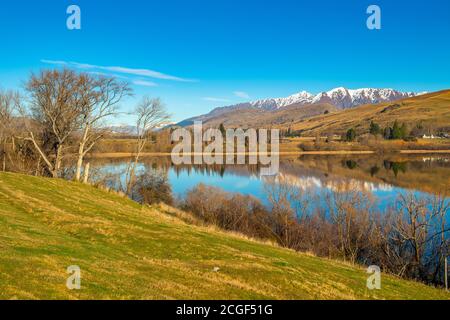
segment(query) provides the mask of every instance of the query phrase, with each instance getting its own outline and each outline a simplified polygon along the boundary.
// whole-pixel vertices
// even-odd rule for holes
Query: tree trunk
[[[140,157],[141,154],[145,146],[146,140],[142,138],[139,138],[138,141],[137,153],[136,153],[134,161],[130,166],[129,171],[129,175],[127,178],[128,182],[127,180],[126,191],[127,195],[131,196],[131,190],[134,183],[135,177],[135,171],[137,167]]]
[[[90,131],[90,126],[88,125],[87,124],[84,130],[83,136],[79,146],[78,155],[77,167],[76,168],[75,180],[79,182],[81,178],[81,168],[82,168],[85,151],[84,151],[86,143],[88,139],[89,129]]]
[[[78,157],[75,176],[75,181],[79,182],[81,178],[81,170],[83,163],[83,158],[82,154],[79,154]]]
[[[40,171],[40,166],[42,157],[40,156],[39,156],[36,168],[35,175],[36,176],[38,176]]]
[[[59,177],[59,173],[61,166],[62,159],[61,158],[62,149],[62,145],[58,145],[56,153],[56,156],[54,169],[52,173],[53,178],[57,178]]]
[[[87,163],[84,170],[84,174],[83,183],[86,184],[88,183],[89,173],[90,167],[90,163]]]
[[[44,161],[49,171],[55,179],[56,176],[57,178],[58,169],[54,168],[58,163],[58,151],[56,155],[57,157],[56,161],[55,166],[54,166],[41,149],[37,143],[36,139],[35,139],[32,131],[29,132],[30,137],[25,139],[28,141],[32,142],[35,149],[39,154],[41,160],[41,157]],[[15,145],[13,139],[13,150],[15,150]],[[59,146],[57,150],[60,150]]]
[[[6,170],[6,150],[4,146],[3,154],[2,167],[2,171],[5,172]]]

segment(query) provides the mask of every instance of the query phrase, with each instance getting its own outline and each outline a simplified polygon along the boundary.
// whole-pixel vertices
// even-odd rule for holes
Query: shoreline
[[[280,152],[274,153],[274,155],[283,156],[289,156],[296,155],[300,156],[305,155],[372,155],[378,153],[375,151],[351,151],[340,150],[336,151],[290,151]],[[96,153],[90,154],[87,158],[97,159],[104,158],[129,158],[134,156],[134,153],[114,152],[112,153]],[[406,154],[450,154],[450,150],[396,150],[391,153]],[[166,157],[171,156],[171,153],[163,152],[151,152],[149,153],[142,153],[140,157]],[[259,153],[231,153],[235,156],[244,155],[248,156],[253,155],[259,155]],[[193,156],[203,155],[203,153],[188,153],[184,155]],[[223,156],[232,155],[230,153],[217,153],[216,156]],[[270,151],[267,156],[271,156]]]

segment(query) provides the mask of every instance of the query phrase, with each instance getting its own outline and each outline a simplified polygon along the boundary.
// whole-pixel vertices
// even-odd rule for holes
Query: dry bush
[[[186,197],[182,205],[183,209],[191,212],[197,217],[207,223],[215,225],[227,230],[240,232],[249,236],[262,239],[271,239],[275,237],[270,227],[270,221],[268,212],[258,200],[250,196],[246,196],[239,194],[228,193],[218,188],[207,186],[201,184],[196,187],[187,193]]]
[[[265,190],[270,203],[270,208],[266,208],[257,200],[247,196],[226,192],[218,188],[200,185],[189,191],[181,207],[191,212],[200,220],[227,230],[239,232],[251,237],[276,241],[279,245],[299,251],[312,253],[319,256],[342,259],[354,263],[368,265],[375,264],[381,267],[383,271],[396,274],[400,276],[437,284],[443,284],[443,258],[449,254],[450,240],[450,230],[446,218],[450,212],[450,202],[443,196],[420,198],[412,194],[400,195],[395,205],[383,211],[375,210],[375,202],[370,195],[347,186],[342,186],[333,191],[329,191],[315,198],[291,182],[280,178],[266,181]]]
[[[172,190],[170,184],[168,180],[167,173],[159,170],[147,169],[144,173],[138,176],[135,185],[133,186],[132,197],[135,200],[141,203],[152,205],[162,203],[169,205],[171,205],[175,202],[172,196]]]

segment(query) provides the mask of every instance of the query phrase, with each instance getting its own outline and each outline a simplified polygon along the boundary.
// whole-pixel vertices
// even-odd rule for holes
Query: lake
[[[450,193],[450,155],[426,155],[416,156],[410,155],[374,156],[352,156],[314,156],[284,157],[280,159],[280,179],[307,191],[312,195],[316,195],[331,191],[344,191],[350,189],[355,189],[369,193],[376,199],[376,204],[381,210],[393,204],[400,194],[413,192],[419,196],[434,194]],[[172,165],[170,157],[142,158],[138,169],[140,174],[152,170],[158,170],[166,174],[171,185],[173,193],[176,198],[181,198],[191,189],[200,183],[217,187],[230,192],[236,192],[256,197],[267,205],[268,200],[264,185],[268,178],[259,176],[259,166],[241,165],[189,166],[185,165],[177,166]],[[129,159],[90,159],[94,179],[99,179],[108,176],[107,182],[109,186],[118,189],[120,181],[124,182],[124,177]]]

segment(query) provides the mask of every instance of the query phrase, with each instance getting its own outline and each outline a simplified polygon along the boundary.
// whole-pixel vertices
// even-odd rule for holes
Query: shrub
[[[381,133],[381,129],[379,125],[376,123],[372,121],[370,125],[370,129],[369,130],[370,134],[374,135],[375,136]]]
[[[345,141],[351,142],[355,140],[356,138],[356,133],[355,129],[352,128],[350,129],[346,132]]]
[[[142,203],[151,205],[161,203],[161,202],[170,205],[174,203],[173,199],[171,186],[168,180],[167,175],[163,172],[158,171],[154,170],[149,170],[149,171],[139,176],[138,177],[135,184],[132,189],[132,197],[134,200]]]

